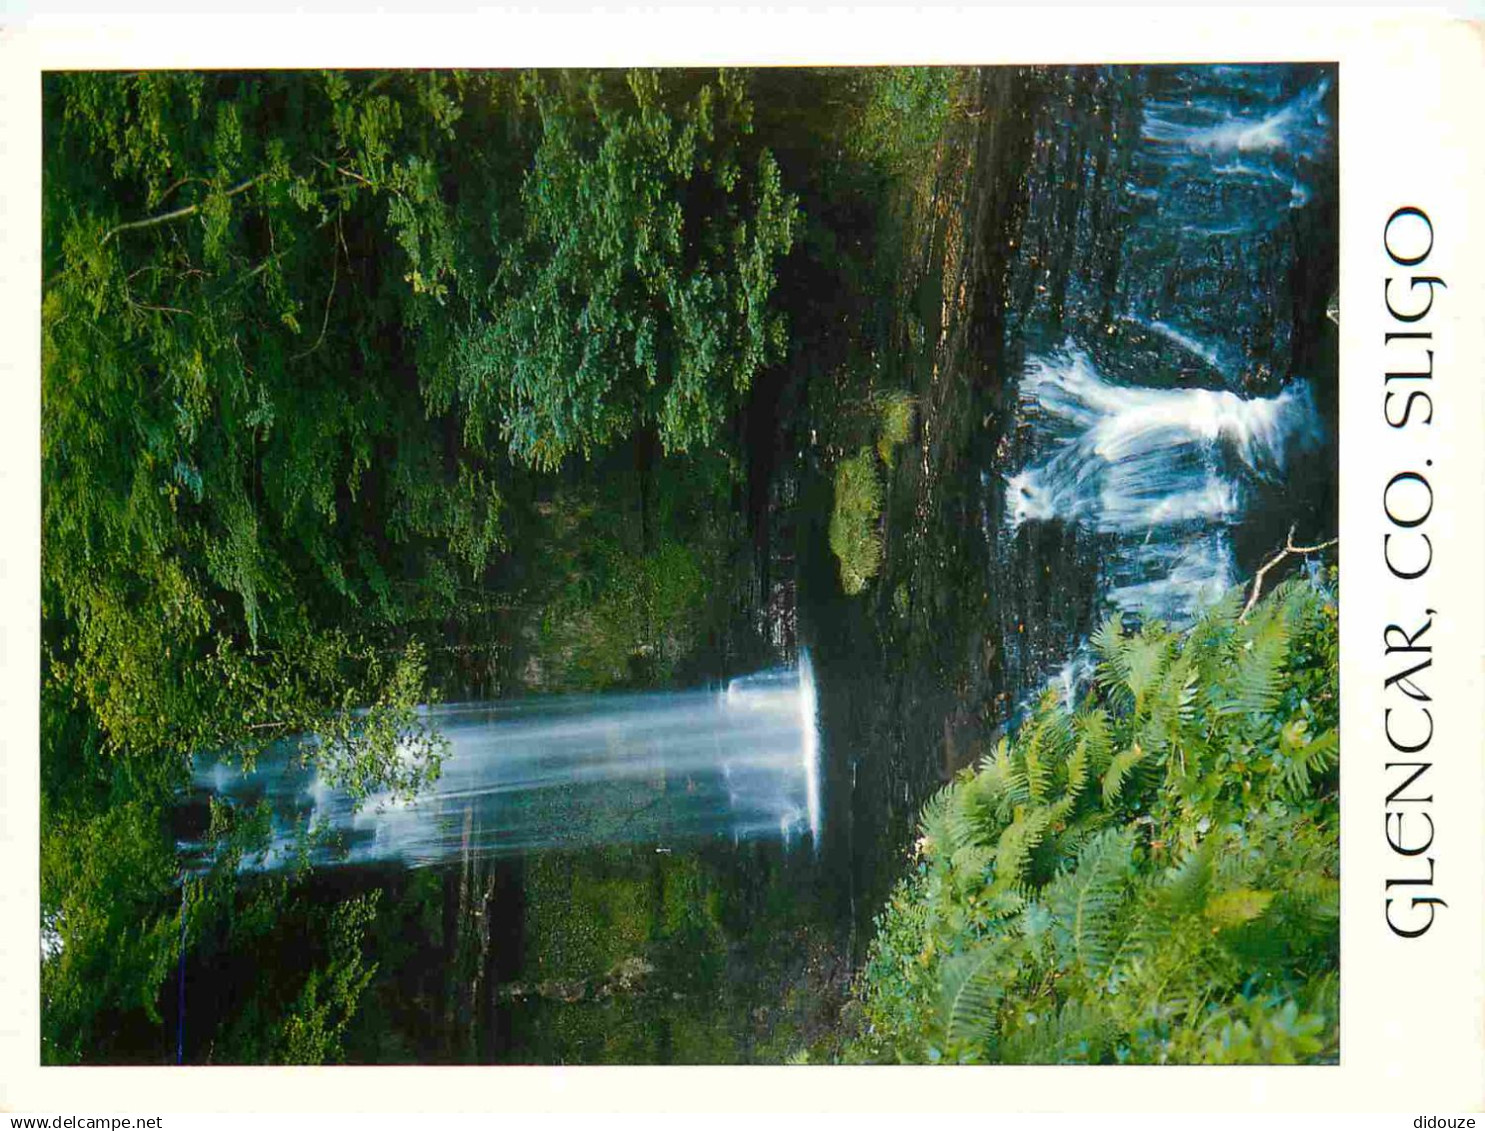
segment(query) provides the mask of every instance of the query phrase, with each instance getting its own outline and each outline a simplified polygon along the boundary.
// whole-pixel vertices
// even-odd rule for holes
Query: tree
[[[489,422],[496,422],[514,457],[540,468],[553,468],[571,453],[587,454],[638,428],[656,427],[667,450],[682,451],[713,443],[761,367],[780,355],[785,335],[783,316],[770,306],[775,266],[794,240],[796,201],[783,191],[773,155],[747,143],[753,127],[745,79],[727,71],[704,83],[692,75],[632,70],[621,77],[598,73],[528,74],[519,84],[520,105],[535,121],[535,153],[519,187],[520,214],[492,219],[499,260],[489,303],[461,338],[451,363],[437,370],[429,391],[435,408],[461,407],[467,437],[479,443]]]
[[[43,572],[47,673],[93,715],[110,750],[176,762],[203,748],[245,744],[376,700],[389,673],[404,683],[417,666],[384,665],[372,680],[373,637],[449,606],[458,569],[478,573],[498,540],[499,494],[478,458],[458,462],[437,429],[409,427],[424,414],[417,383],[395,343],[448,271],[447,210],[429,187],[436,156],[458,116],[456,82],[432,76],[77,75],[47,79],[46,290],[43,315]]]
[[[194,755],[220,750],[249,760],[262,745],[301,733],[320,739],[302,748],[356,796],[385,787],[406,795],[437,771],[443,748],[414,710],[430,698],[425,654],[410,631],[419,619],[454,611],[456,584],[479,573],[498,542],[500,501],[489,465],[425,421],[421,393],[402,341],[451,271],[450,215],[430,170],[447,163],[461,95],[457,75],[56,74],[46,77],[43,347],[43,926],[52,952],[43,964],[45,1053],[50,1061],[109,1056],[109,1033],[161,1025],[156,999],[175,962],[216,912],[198,906],[180,931],[183,874],[172,843],[169,817]]]
[[[539,470],[641,431],[679,449],[711,443],[783,338],[783,319],[770,305],[774,267],[790,245],[794,211],[770,154],[752,142],[747,84],[736,74],[535,75],[413,72],[51,74],[44,81],[42,496],[44,923],[59,948],[46,965],[48,1025],[60,1057],[90,1056],[109,1017],[159,1024],[154,999],[179,946],[180,861],[175,861],[168,818],[198,754],[216,753],[250,762],[267,744],[304,736],[300,750],[353,796],[414,793],[437,773],[444,748],[416,708],[434,697],[425,638],[454,631],[492,604],[507,567],[508,510]],[[658,586],[641,608],[651,636],[669,628],[669,590]],[[320,1047],[324,984],[305,1001],[308,1046]],[[356,977],[334,992],[350,1003]],[[616,601],[613,622],[635,621]]]

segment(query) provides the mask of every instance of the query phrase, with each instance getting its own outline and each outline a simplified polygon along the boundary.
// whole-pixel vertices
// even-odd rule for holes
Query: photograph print
[[[1339,1058],[1338,203],[1335,65],[1254,64],[625,70],[53,71],[42,74],[40,1058],[47,1065],[609,1064],[1336,1064]]]

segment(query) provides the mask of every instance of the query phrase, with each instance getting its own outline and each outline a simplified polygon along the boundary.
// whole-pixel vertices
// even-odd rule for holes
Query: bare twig
[[[1287,535],[1285,546],[1273,557],[1257,570],[1249,598],[1239,618],[1240,622],[1245,620],[1260,598],[1263,580],[1269,571],[1291,555],[1305,556],[1325,550],[1338,544],[1338,537],[1314,546],[1294,546],[1294,529],[1292,525]]]

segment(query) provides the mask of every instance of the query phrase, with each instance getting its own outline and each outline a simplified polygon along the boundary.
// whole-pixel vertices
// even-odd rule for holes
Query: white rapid
[[[1299,254],[1305,225],[1322,222],[1334,179],[1331,79],[1281,67],[1153,67],[1141,73],[1136,128],[1109,128],[1109,149],[1089,156],[1079,135],[1069,140],[1049,126],[1050,169],[1082,168],[1084,177],[1115,170],[1108,206],[1074,217],[1055,192],[1032,197],[1031,217],[1042,226],[1023,238],[1038,254],[1024,278],[1067,296],[1048,324],[1028,315],[1027,357],[1019,381],[1014,463],[1000,468],[1005,493],[1001,510],[1011,530],[1059,522],[1085,533],[1082,545],[1097,545],[1097,616],[1112,606],[1134,618],[1183,623],[1242,579],[1232,535],[1243,526],[1245,555],[1253,552],[1249,533],[1273,525],[1289,492],[1304,493],[1289,477],[1301,451],[1324,444],[1323,427],[1309,380],[1325,374],[1296,369],[1297,304],[1312,302]],[[1060,234],[1070,252],[1064,265],[1042,262]]]
[[[198,767],[197,789],[241,804],[267,800],[273,817],[272,843],[265,857],[247,861],[249,867],[276,868],[291,861],[307,828],[317,830],[311,857],[318,864],[396,862],[410,866],[433,865],[469,854],[494,855],[619,843],[655,844],[656,849],[719,838],[734,842],[763,838],[819,845],[821,813],[814,681],[807,654],[797,668],[777,669],[733,680],[720,690],[602,695],[435,707],[428,716],[451,744],[439,780],[410,804],[376,796],[360,806],[300,764],[295,744],[287,744],[247,774],[220,763]]]
[[[1108,559],[1108,600],[1127,613],[1178,621],[1219,596],[1237,580],[1229,529],[1245,518],[1261,483],[1280,484],[1290,452],[1320,439],[1309,386],[1294,382],[1276,396],[1245,398],[1224,389],[1136,387],[1116,384],[1102,377],[1086,353],[1069,343],[1060,353],[1030,358],[1021,384],[1022,414],[1032,433],[1030,462],[1007,478],[1005,514],[1012,528],[1034,521],[1062,521],[1115,537],[1116,547]]]
[[[1326,141],[1323,102],[1330,85],[1323,80],[1277,107],[1266,106],[1244,110],[1229,97],[1186,98],[1180,101],[1155,101],[1146,106],[1142,134],[1145,140],[1216,155],[1230,161],[1234,154],[1266,154],[1315,148]]]
[[[1321,81],[1276,106],[1259,90],[1243,90],[1241,82],[1177,99],[1153,100],[1145,106],[1141,139],[1145,146],[1143,174],[1156,180],[1166,222],[1178,222],[1186,232],[1218,237],[1250,232],[1278,224],[1287,211],[1304,207],[1311,197],[1303,166],[1308,157],[1325,149],[1332,128],[1324,107],[1330,84]]]

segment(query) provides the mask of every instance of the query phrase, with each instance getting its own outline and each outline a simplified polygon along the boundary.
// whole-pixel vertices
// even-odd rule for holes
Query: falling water
[[[1142,139],[1150,144],[1148,167],[1191,231],[1224,234],[1278,224],[1285,210],[1303,207],[1311,199],[1301,166],[1327,143],[1329,123],[1323,107],[1329,84],[1323,80],[1277,106],[1270,101],[1274,93],[1236,69],[1216,73],[1217,89],[1184,92],[1178,97],[1150,100],[1145,106]],[[1177,181],[1188,190],[1170,193]]]
[[[1224,593],[1237,579],[1228,529],[1245,517],[1260,485],[1280,485],[1290,452],[1319,441],[1313,402],[1307,384],[1293,383],[1275,396],[1245,398],[1224,389],[1123,387],[1103,379],[1085,353],[1071,345],[1057,355],[1031,358],[1020,389],[1043,458],[1007,478],[1006,513],[1012,528],[1028,521],[1062,520],[1114,536],[1115,551],[1109,556],[1110,601],[1127,612],[1176,620]]]
[[[737,678],[718,690],[603,695],[442,706],[428,710],[428,719],[451,743],[437,782],[411,803],[380,795],[359,805],[302,762],[299,744],[284,744],[247,774],[221,762],[197,768],[197,789],[241,803],[269,802],[273,840],[260,866],[284,866],[306,842],[316,863],[399,862],[409,866],[429,866],[470,854],[495,855],[616,843],[654,844],[658,848],[719,838],[734,842],[762,839],[819,843],[821,816],[814,681],[807,654],[798,666]]]
[[[1324,78],[1291,93],[1284,90],[1282,67],[1186,68],[1154,76],[1140,111],[1141,128],[1123,153],[1123,268],[1113,313],[1166,339],[1231,387],[1263,371],[1283,373],[1292,345],[1292,300],[1289,275],[1293,246],[1290,222],[1314,200],[1317,186],[1330,172],[1332,125],[1326,108],[1330,85]]]
[[[1020,457],[1004,480],[1004,516],[1012,532],[1034,523],[1062,522],[1102,540],[1101,602],[1135,616],[1183,622],[1241,580],[1232,532],[1283,499],[1295,456],[1324,442],[1309,375],[1290,373],[1292,313],[1288,282],[1294,252],[1287,221],[1312,203],[1315,182],[1327,169],[1331,131],[1324,78],[1295,91],[1280,68],[1226,67],[1161,70],[1148,74],[1134,110],[1139,129],[1111,132],[1110,150],[1097,160],[1114,173],[1115,202],[1099,221],[1056,212],[1054,197],[1041,207],[1045,223],[1069,225],[1076,249],[1064,269],[1066,306],[1054,313],[1061,332],[1030,352],[1020,379]],[[1038,261],[1031,266],[1055,284],[1050,267]]]

